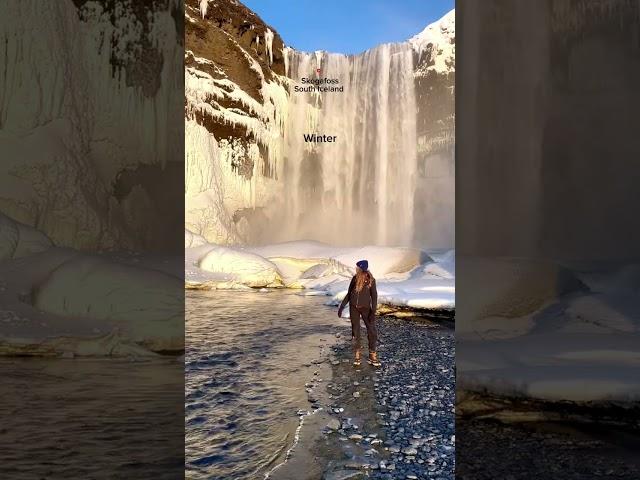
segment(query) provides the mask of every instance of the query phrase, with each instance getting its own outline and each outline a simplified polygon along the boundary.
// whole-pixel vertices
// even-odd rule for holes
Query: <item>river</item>
[[[186,476],[190,479],[259,479],[284,461],[287,452],[293,445],[301,418],[298,412],[311,410],[305,385],[313,379],[320,359],[326,359],[331,345],[336,342],[335,329],[345,326],[345,320],[338,319],[334,309],[324,305],[328,297],[300,296],[297,291],[272,290],[268,292],[251,291],[188,291],[186,301],[185,416],[186,440]]]

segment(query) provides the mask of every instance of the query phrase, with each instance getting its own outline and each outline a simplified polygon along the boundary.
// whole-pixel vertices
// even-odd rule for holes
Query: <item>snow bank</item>
[[[405,280],[377,280],[378,302],[389,307],[397,307],[403,309],[418,310],[455,310],[455,278],[446,279],[425,275],[418,269],[411,277]],[[347,293],[349,280],[339,282],[334,282],[324,287],[333,297],[329,304],[338,305]],[[348,318],[348,311],[343,315]],[[314,286],[315,289],[321,286]]]
[[[636,374],[640,363],[640,306],[638,265],[608,268],[583,266],[580,270],[552,263],[525,259],[465,259],[465,291],[474,293],[464,303],[464,309],[458,312],[456,325],[458,378],[458,385],[463,388],[513,396],[525,396],[554,401],[638,401],[640,397],[640,377]]]
[[[137,344],[154,351],[167,350],[182,350],[184,333],[182,328],[183,308],[182,297],[176,294],[183,288],[179,279],[154,270],[150,270],[112,262],[97,257],[78,255],[65,262],[52,271],[46,279],[34,288],[33,305],[39,310],[60,316],[73,318],[80,322],[83,317],[109,321],[118,326],[122,333]]]
[[[224,247],[213,247],[198,262],[199,268],[205,271],[220,275],[228,281],[241,283],[250,287],[279,287],[283,285],[282,277],[275,264],[257,255],[236,250]]]
[[[455,251],[453,250],[438,253],[432,252],[430,254],[434,261],[425,265],[424,269],[422,270],[425,275],[429,275],[440,278],[447,279],[455,279]]]
[[[436,254],[442,263],[435,262],[427,252],[415,248],[369,246],[356,248],[336,247],[314,241],[295,241],[258,247],[239,247],[235,249],[208,244],[185,249],[187,288],[225,288],[279,286],[304,289],[304,295],[332,295],[331,304],[338,304],[345,295],[350,280],[355,271],[355,261],[365,258],[369,261],[370,269],[377,280],[380,304],[417,310],[444,309],[453,310],[455,305],[454,251],[447,251]]]
[[[421,310],[438,309],[443,309],[450,310],[455,308],[455,286],[451,278],[443,280],[433,279],[425,277],[417,279],[401,282],[397,285],[390,282],[381,282],[378,288],[379,302],[385,304],[404,307]]]
[[[148,356],[164,350],[180,351],[184,349],[183,312],[184,293],[180,266],[178,271],[165,259],[135,255],[88,255],[69,248],[52,247],[42,251],[0,262],[0,355],[32,355],[41,356],[80,355],[103,356]]]
[[[247,250],[267,258],[275,258],[284,257],[298,259],[313,259],[326,263],[333,261],[343,265],[351,274],[355,273],[355,263],[362,259],[368,259],[371,272],[378,278],[407,272],[424,263],[432,261],[427,253],[419,249],[403,247],[381,247],[377,246],[353,247],[334,247],[320,242],[308,241],[292,241],[272,245],[254,248],[247,248]]]

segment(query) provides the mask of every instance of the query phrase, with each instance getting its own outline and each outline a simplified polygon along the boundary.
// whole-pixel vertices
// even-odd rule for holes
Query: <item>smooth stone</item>
[[[339,430],[341,425],[339,420],[335,419],[333,419],[328,422],[327,426],[330,430],[335,431]]]

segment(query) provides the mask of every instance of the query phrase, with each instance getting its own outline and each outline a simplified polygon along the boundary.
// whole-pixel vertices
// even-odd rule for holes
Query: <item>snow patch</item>
[[[420,56],[431,47],[430,56],[427,60],[424,72],[431,71],[438,73],[450,73],[454,71],[455,67],[455,10],[452,10],[439,20],[429,25],[421,32],[410,39],[409,42]]]

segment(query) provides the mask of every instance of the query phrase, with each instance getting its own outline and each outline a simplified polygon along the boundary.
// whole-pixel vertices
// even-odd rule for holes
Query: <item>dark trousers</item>
[[[360,349],[361,343],[361,332],[360,317],[364,322],[367,330],[368,346],[370,352],[375,352],[377,344],[377,332],[375,315],[375,311],[368,307],[350,307],[350,317],[352,329],[352,337],[354,350]]]

